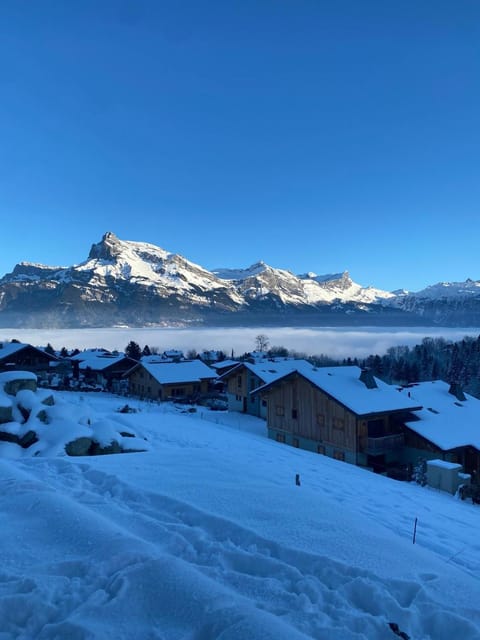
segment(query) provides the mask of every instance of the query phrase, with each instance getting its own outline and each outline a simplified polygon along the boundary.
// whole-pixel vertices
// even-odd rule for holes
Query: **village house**
[[[264,397],[250,393],[257,388],[275,380],[292,371],[303,368],[311,368],[310,364],[305,360],[282,359],[269,359],[257,363],[245,362],[236,363],[220,376],[220,380],[226,382],[226,392],[229,411],[234,411],[246,413],[263,418],[267,418],[267,403]]]
[[[427,460],[439,459],[447,462],[461,464],[465,472],[472,475],[472,479],[480,477],[480,400],[462,391],[458,385],[452,385],[440,380],[410,384],[403,388],[401,393],[415,403],[422,405],[422,409],[407,417],[405,424],[405,439],[401,454],[403,463],[415,463],[420,458]]]
[[[267,403],[267,425],[269,437],[281,442],[379,471],[385,471],[387,465],[398,463],[398,453],[404,445],[405,439],[403,428],[405,416],[421,408],[421,403],[401,392],[396,388],[377,379],[368,371],[355,366],[317,368],[311,365],[292,371],[256,389],[251,396],[263,398]]]
[[[37,374],[41,377],[49,371],[52,364],[58,362],[58,358],[54,355],[46,352],[29,344],[22,343],[14,341],[8,342],[0,342],[0,371],[19,370],[29,371]]]
[[[78,373],[82,375],[86,383],[90,384],[99,385],[109,390],[116,392],[120,391],[121,386],[120,382],[125,372],[131,369],[136,363],[136,361],[122,353],[112,353],[106,350],[100,349],[88,349],[71,357],[72,364],[75,363],[74,367],[78,367]]]
[[[219,376],[223,376],[225,373],[238,365],[240,361],[230,359],[226,359],[221,361],[210,364],[209,366],[215,370]]]
[[[216,372],[199,360],[173,362],[155,361],[150,359],[145,362],[140,362],[125,374],[125,378],[128,379],[129,394],[143,398],[162,401],[167,400],[195,400],[209,392],[211,383],[218,378]]]

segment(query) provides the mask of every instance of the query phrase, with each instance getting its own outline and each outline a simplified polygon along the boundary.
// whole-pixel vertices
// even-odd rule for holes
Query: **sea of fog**
[[[222,349],[229,356],[238,356],[255,348],[255,338],[260,334],[267,336],[270,347],[281,346],[310,355],[324,354],[333,358],[356,357],[361,358],[373,354],[383,355],[389,347],[404,345],[412,346],[421,342],[424,337],[442,337],[453,342],[467,336],[479,336],[480,328],[467,328],[395,327],[381,328],[377,327],[299,328],[286,327],[280,328],[251,327],[245,328],[132,328],[64,329],[0,329],[0,340],[15,339],[38,346],[44,346],[50,343],[56,350],[63,347],[83,349],[101,347],[111,350],[123,351],[131,339],[141,346],[155,347],[162,351],[169,349],[179,349],[185,352],[192,349],[199,350]]]

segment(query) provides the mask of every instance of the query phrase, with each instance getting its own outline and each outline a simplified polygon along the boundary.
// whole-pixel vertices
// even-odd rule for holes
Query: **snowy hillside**
[[[267,440],[263,421],[244,415],[197,411],[194,415],[168,405],[138,404],[139,413],[119,414],[120,399],[110,395],[57,394],[58,403],[70,403],[93,428],[106,420],[149,440],[150,452],[79,458],[55,457],[24,457],[25,451],[11,443],[0,443],[1,517],[3,525],[0,606],[1,640],[50,640],[68,638],[81,640],[292,640],[310,638],[336,640],[397,640],[388,623],[393,623],[413,640],[479,639],[480,635],[480,545],[477,534],[480,508],[431,489],[383,478],[347,464]],[[411,543],[415,517],[418,521],[416,545]],[[297,472],[302,486],[294,485]]]

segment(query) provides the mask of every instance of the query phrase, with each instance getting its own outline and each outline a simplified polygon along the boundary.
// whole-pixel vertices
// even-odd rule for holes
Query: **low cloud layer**
[[[448,340],[459,340],[468,335],[478,336],[480,329],[421,328],[388,328],[384,329],[372,328],[257,328],[212,328],[202,329],[136,328],[44,330],[22,329],[3,329],[0,334],[3,340],[17,339],[38,346],[50,343],[57,349],[64,347],[81,349],[99,347],[123,351],[130,340],[134,340],[141,346],[157,347],[161,351],[174,348],[186,351],[193,349],[200,351],[206,349],[222,349],[229,357],[233,350],[235,357],[254,349],[256,336],[260,334],[266,335],[270,346],[281,346],[311,355],[325,354],[333,358],[365,357],[371,354],[384,354],[389,347],[403,345],[412,346],[421,342],[424,337],[443,337]]]

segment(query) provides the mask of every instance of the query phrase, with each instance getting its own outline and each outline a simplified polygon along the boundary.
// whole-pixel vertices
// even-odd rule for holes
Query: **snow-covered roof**
[[[410,396],[411,400],[423,406],[423,409],[414,414],[420,419],[406,423],[408,427],[443,450],[448,450],[459,447],[470,445],[480,450],[480,400],[468,394],[464,393],[465,401],[461,401],[454,395],[449,393],[450,385],[442,380],[417,383],[404,388],[401,392],[404,397]]]
[[[385,383],[375,377],[376,388],[368,388],[365,383],[360,380],[361,369],[356,366],[322,367],[317,368],[309,363],[304,363],[308,366],[303,365],[291,368],[298,372],[303,377],[357,415],[364,415],[396,411],[411,411],[420,408],[421,404],[404,394],[400,393],[397,387]],[[266,390],[270,383],[261,387],[255,392]],[[273,382],[289,375],[292,371],[277,378]]]
[[[13,354],[23,349],[29,345],[24,343],[10,342],[0,342],[0,359],[3,359],[9,357]]]
[[[238,363],[238,367],[231,369],[223,375],[227,377],[237,370],[243,367],[247,368],[263,382],[267,384],[272,382],[296,370],[307,369],[313,366],[305,360],[284,359],[286,360],[266,360],[254,364],[249,362]]]
[[[212,363],[210,366],[215,369],[221,369],[229,367],[233,367],[239,364],[239,361],[235,360],[227,359],[225,360],[224,360]]]
[[[211,379],[217,377],[217,373],[200,360],[191,360],[193,361],[169,362],[142,362],[141,365],[161,384],[166,384],[190,382],[198,382],[204,379]]]
[[[181,350],[173,349],[168,349],[170,350],[165,350],[164,353],[165,356],[170,358],[173,357],[183,357],[183,353]]]
[[[56,356],[46,353],[44,350],[26,343],[2,341],[0,341],[0,361],[10,357],[16,353],[28,347],[34,349],[38,352],[43,354],[47,357],[52,359],[52,360],[56,359]]]
[[[99,350],[87,350],[73,357],[72,360],[79,361],[79,367],[82,371],[88,368],[96,371],[100,371],[120,362],[127,358],[124,353],[115,355]]]

